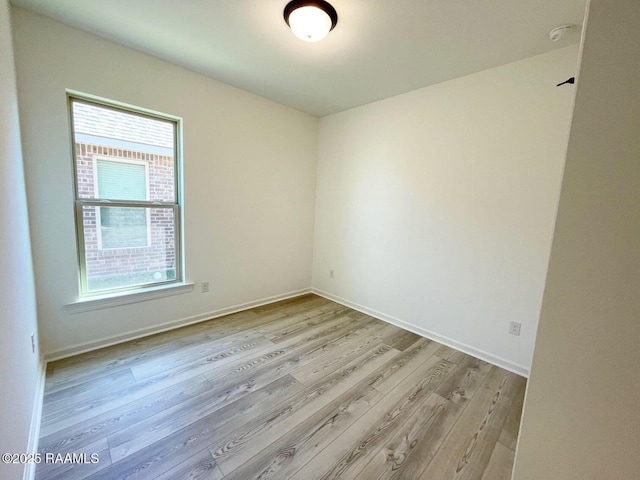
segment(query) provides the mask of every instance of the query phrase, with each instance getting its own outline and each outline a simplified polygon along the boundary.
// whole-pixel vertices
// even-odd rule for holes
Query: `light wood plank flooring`
[[[452,479],[502,480],[510,478],[526,380],[519,376],[317,296],[307,295],[48,364],[39,450],[44,459],[48,454],[86,453],[86,463],[41,463],[36,470],[36,479],[240,479],[367,479],[447,480]],[[91,464],[91,453],[97,453],[100,461]]]

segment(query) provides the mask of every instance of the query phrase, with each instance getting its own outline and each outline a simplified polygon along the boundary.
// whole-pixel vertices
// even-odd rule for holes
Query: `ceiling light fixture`
[[[286,6],[284,10],[284,17],[285,21],[295,35],[302,40],[309,42],[316,42],[322,39],[336,26],[338,18],[337,13],[333,6],[323,0],[292,0]]]

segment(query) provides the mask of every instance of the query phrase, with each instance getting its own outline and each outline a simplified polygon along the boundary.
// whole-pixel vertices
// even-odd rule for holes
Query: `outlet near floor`
[[[209,283],[208,281],[206,282],[202,282],[201,285],[201,293],[205,293],[209,292]]]
[[[519,322],[511,321],[509,327],[509,331],[508,333],[512,335],[518,336],[520,335],[521,327],[521,323]]]

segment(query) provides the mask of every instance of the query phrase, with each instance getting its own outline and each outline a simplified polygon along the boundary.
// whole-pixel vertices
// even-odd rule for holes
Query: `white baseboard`
[[[386,314],[364,306],[343,298],[315,288],[311,288],[311,292],[376,318],[434,341],[438,342],[509,371],[527,378],[529,377],[529,369],[492,354],[425,329]]]
[[[311,293],[311,288],[307,288],[298,290],[232,306],[172,321],[150,327],[143,328],[112,336],[102,338],[95,341],[87,342],[53,352],[47,353],[45,357],[46,362],[57,360],[124,342],[167,331],[208,320],[254,308],[260,306],[295,297]]]
[[[26,453],[33,454],[37,453],[39,440],[43,401],[46,373],[46,362],[42,356],[39,363],[38,380],[35,391],[28,443]],[[23,480],[33,480],[35,477],[36,463],[26,463],[23,473]]]

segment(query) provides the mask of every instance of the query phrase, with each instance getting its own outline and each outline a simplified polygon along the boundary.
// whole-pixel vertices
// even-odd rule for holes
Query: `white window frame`
[[[182,118],[71,90],[67,90],[70,139],[73,165],[72,169],[74,190],[76,237],[78,256],[79,302],[84,302],[104,298],[114,300],[118,297],[157,292],[161,295],[168,288],[192,288],[192,284],[184,283],[183,221],[182,164]],[[174,125],[174,201],[118,201],[93,198],[81,198],[79,193],[76,155],[75,134],[73,124],[73,102],[84,103],[149,118],[170,122]],[[89,291],[88,286],[84,238],[84,229],[83,208],[92,206],[131,207],[143,206],[150,208],[170,209],[173,211],[174,227],[175,265],[175,279],[95,291]],[[93,161],[95,181],[97,165]],[[147,177],[147,199],[149,192],[149,182]],[[98,220],[99,208],[96,208],[96,220]],[[97,229],[100,233],[100,224],[96,221]],[[112,159],[99,154],[100,158]],[[93,184],[97,191],[97,182]]]
[[[113,157],[101,155],[93,155],[92,159],[94,190],[96,198],[99,198],[98,167],[98,161],[102,160],[127,164],[141,165],[145,167],[145,193],[146,201],[149,202],[150,197],[149,174],[149,166],[148,162],[134,159],[126,159],[117,157]],[[102,241],[101,214],[101,208],[96,208],[96,223],[98,250],[106,252],[127,249],[142,249],[151,247],[151,236],[150,209],[146,211],[146,245],[123,247],[104,247]]]

